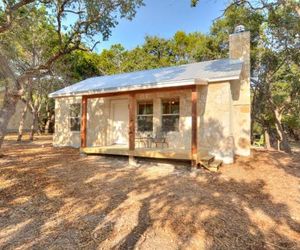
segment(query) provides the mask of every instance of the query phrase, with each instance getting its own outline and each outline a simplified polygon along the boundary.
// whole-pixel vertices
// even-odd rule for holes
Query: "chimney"
[[[245,30],[244,26],[240,25],[235,28],[235,32],[229,36],[229,59],[239,59],[243,60],[243,66],[240,78],[239,80],[231,82],[232,100],[232,115],[231,117],[233,126],[232,129],[235,145],[235,152],[237,155],[248,156],[250,155],[250,144],[251,118],[250,83],[250,32],[246,31]]]
[[[229,57],[232,59],[242,59],[244,62],[244,70],[246,74],[246,77],[250,77],[250,33],[249,31],[245,31],[245,27],[242,25],[238,25],[235,29],[233,35],[232,33],[229,37]]]

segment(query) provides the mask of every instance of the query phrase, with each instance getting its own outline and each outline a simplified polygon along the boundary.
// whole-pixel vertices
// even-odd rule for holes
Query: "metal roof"
[[[236,59],[219,59],[221,60],[216,60],[200,62],[177,66],[160,68],[156,69],[111,75],[88,78],[75,84],[49,94],[49,97],[77,96],[100,93],[108,93],[151,88],[160,88],[174,86],[182,86],[194,84],[200,84],[219,81],[234,80],[239,79],[242,69],[243,61]]]

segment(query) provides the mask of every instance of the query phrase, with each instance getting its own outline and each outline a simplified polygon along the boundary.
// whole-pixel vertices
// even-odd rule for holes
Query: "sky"
[[[135,18],[131,21],[125,19],[121,19],[116,27],[112,30],[112,34],[108,41],[103,41],[97,47],[97,52],[101,52],[103,49],[108,48],[114,44],[120,43],[127,49],[131,49],[144,42],[144,37],[147,35],[156,35],[165,38],[169,38],[173,36],[176,31],[181,30],[187,32],[197,32],[207,33],[214,19],[222,15],[225,5],[229,0],[200,0],[197,7],[192,8],[190,5],[190,0],[144,0],[145,6],[138,9]]]

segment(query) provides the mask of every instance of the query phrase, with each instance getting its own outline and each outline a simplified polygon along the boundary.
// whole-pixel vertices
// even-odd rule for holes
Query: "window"
[[[162,100],[162,132],[177,131],[179,130],[179,99],[171,99],[167,100]]]
[[[141,132],[152,132],[153,128],[153,102],[142,102],[138,104],[137,121],[138,131]]]
[[[70,130],[73,131],[80,131],[80,124],[81,104],[77,103],[78,104],[71,104],[70,107],[69,114],[70,126]]]

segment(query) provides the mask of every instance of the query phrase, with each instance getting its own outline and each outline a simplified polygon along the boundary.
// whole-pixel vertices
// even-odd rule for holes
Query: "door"
[[[128,129],[129,119],[128,100],[126,99],[122,99],[118,100],[112,100],[111,103],[111,110],[112,128],[112,132],[111,130],[112,136],[112,140],[113,144],[123,144],[128,145]]]

